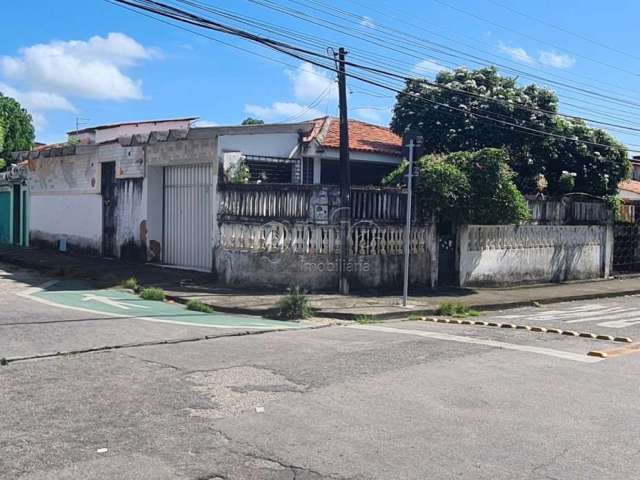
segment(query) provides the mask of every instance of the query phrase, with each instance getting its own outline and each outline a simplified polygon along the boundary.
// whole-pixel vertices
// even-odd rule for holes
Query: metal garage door
[[[213,208],[212,204],[215,194],[214,173],[212,164],[200,164],[196,165],[174,166],[164,168],[164,236],[163,263],[180,267],[199,270],[212,271]]]

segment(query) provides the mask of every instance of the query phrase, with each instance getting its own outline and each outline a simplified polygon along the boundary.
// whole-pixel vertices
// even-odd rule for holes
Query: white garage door
[[[214,220],[212,203],[215,198],[215,176],[212,164],[191,165],[164,167],[164,236],[163,263],[174,266],[198,270],[212,271],[212,244]]]

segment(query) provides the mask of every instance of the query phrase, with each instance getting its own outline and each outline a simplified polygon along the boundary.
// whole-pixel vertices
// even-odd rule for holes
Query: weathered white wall
[[[35,244],[44,243],[54,246],[61,239],[65,239],[69,245],[99,253],[101,248],[102,228],[102,200],[100,194],[31,194],[31,207],[30,218],[31,242]]]
[[[240,152],[246,155],[268,156],[273,157],[290,158],[292,155],[297,157],[296,150],[299,140],[299,135],[296,133],[268,133],[264,134],[250,134],[222,135],[218,137],[218,148],[217,157],[221,162],[222,156],[225,152]]]
[[[55,193],[94,194],[99,193],[100,185],[100,167],[96,147],[85,147],[79,146],[74,150],[78,153],[73,153],[74,148],[66,155],[34,158],[29,160],[29,183],[32,194],[47,193]]]
[[[144,177],[144,162],[145,156],[144,147],[139,145],[133,146],[124,146],[117,142],[97,146],[98,152],[98,160],[100,163],[109,162],[116,162],[116,179],[140,178]]]
[[[528,225],[520,226],[510,225],[488,226],[469,225],[459,227],[458,233],[459,263],[459,286],[496,286],[529,283],[544,283],[605,277],[609,275],[612,260],[613,244],[612,227],[607,225],[587,226],[548,226]]]

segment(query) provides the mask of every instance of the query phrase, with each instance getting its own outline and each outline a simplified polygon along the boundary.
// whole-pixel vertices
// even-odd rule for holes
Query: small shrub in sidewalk
[[[288,289],[288,294],[281,299],[278,303],[276,317],[280,319],[289,320],[296,320],[308,318],[313,315],[313,311],[309,304],[309,300],[304,290],[298,287]]]
[[[214,313],[214,311],[210,306],[199,300],[198,300],[192,299],[194,300],[189,300],[187,304],[186,303],[186,308],[189,310],[205,313]]]
[[[134,277],[130,277],[130,278],[122,282],[121,287],[127,289],[137,291],[139,290],[139,285],[137,279]]]
[[[140,292],[140,296],[143,300],[160,301],[165,301],[165,294],[163,290],[159,288],[145,288]]]
[[[478,316],[480,312],[470,309],[465,304],[447,302],[440,305],[436,312],[436,315],[445,316],[459,317]]]
[[[371,316],[366,314],[360,314],[355,317],[354,321],[360,324],[366,324],[377,323],[375,319]]]

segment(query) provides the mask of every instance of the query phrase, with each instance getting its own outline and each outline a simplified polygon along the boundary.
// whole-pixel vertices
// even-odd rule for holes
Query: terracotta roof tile
[[[349,120],[349,146],[351,151],[388,154],[396,156],[402,156],[402,139],[388,128],[355,120]],[[313,120],[314,127],[310,133],[305,139],[305,141],[317,140],[322,147],[330,149],[339,149],[340,145],[340,135],[339,122],[337,118],[329,117],[325,117]]]
[[[638,194],[640,194],[640,181],[632,180],[626,180],[619,183],[618,187],[621,191],[622,190]]]

